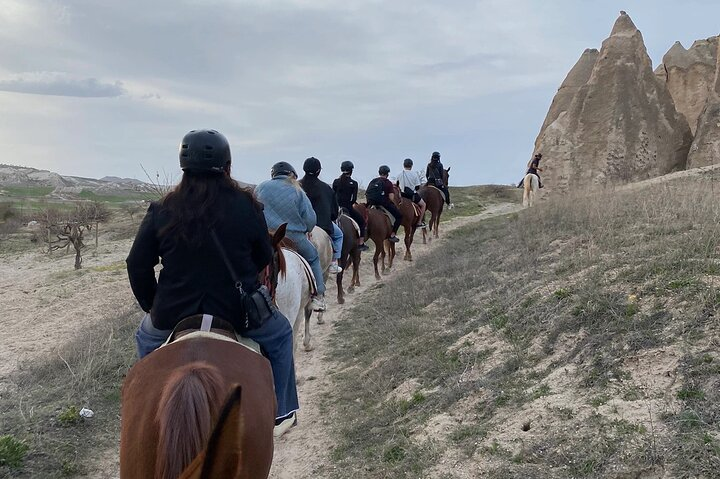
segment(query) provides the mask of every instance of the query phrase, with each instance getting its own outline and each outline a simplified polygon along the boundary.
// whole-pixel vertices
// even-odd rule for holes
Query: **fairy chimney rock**
[[[663,57],[663,64],[665,72],[665,82],[675,104],[677,110],[685,116],[693,134],[697,129],[698,121],[707,101],[714,82],[717,56],[718,56],[718,37],[695,41],[690,49],[685,49],[680,42],[676,42]]]
[[[696,134],[688,156],[688,167],[696,167],[707,166],[713,164],[720,163],[720,54],[718,54],[717,41],[718,37],[715,37],[716,52],[714,78],[708,92],[708,97],[703,110],[698,121]]]
[[[692,137],[685,118],[676,111],[673,101],[665,85],[656,79],[640,32],[626,13],[621,12],[609,37],[603,43],[586,84],[578,88],[565,112],[549,125],[536,141],[536,151],[543,153],[544,181],[548,190],[559,191],[583,190],[595,186],[621,184],[661,175],[684,168]]]

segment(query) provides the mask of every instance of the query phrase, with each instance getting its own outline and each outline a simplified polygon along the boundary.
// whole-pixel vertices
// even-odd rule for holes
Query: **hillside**
[[[574,477],[715,477],[720,467],[718,322],[720,271],[720,207],[713,193],[720,176],[715,169],[632,190],[550,200],[533,209],[467,226],[452,233],[450,239],[397,279],[380,285],[347,312],[332,337],[332,391],[321,406],[329,411],[339,440],[332,452],[336,472],[327,476],[340,478],[419,477],[443,478]]]

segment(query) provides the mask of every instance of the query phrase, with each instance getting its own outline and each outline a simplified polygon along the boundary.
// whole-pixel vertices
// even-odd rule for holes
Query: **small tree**
[[[149,181],[148,186],[149,200],[156,200],[161,198],[171,191],[172,191],[176,183],[175,176],[168,173],[167,171],[163,170],[162,175],[156,171],[154,179],[145,168],[141,165],[142,169]]]
[[[71,245],[75,251],[75,270],[82,269],[82,251],[85,247],[84,241],[84,233],[91,230],[95,226],[96,235],[95,239],[97,249],[97,231],[100,222],[106,221],[109,217],[109,212],[103,204],[96,202],[90,203],[79,203],[70,211],[62,212],[53,208],[47,208],[41,212],[40,222],[45,226],[47,232],[46,243],[48,247],[48,253],[62,249],[68,251]]]

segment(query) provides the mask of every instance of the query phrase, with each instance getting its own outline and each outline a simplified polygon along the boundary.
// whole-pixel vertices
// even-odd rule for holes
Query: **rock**
[[[716,62],[715,67],[714,80],[709,92],[707,101],[698,121],[698,126],[695,137],[688,156],[688,167],[694,168],[713,164],[720,163],[720,56],[717,51],[716,47]],[[715,37],[716,41],[717,46],[717,37]]]
[[[676,42],[663,57],[663,69],[662,76],[673,99],[676,109],[686,117],[692,133],[694,134],[697,128],[699,116],[704,108],[714,82],[717,56],[718,56],[718,37],[712,37],[707,39],[694,42],[690,49],[686,50],[680,42]]]
[[[536,141],[536,152],[543,153],[543,178],[547,191],[570,191],[587,189],[594,186],[616,185],[663,175],[684,168],[692,137],[687,121],[675,108],[672,98],[666,86],[656,78],[640,32],[627,14],[621,14],[615,23],[609,38],[604,41],[586,83],[578,87],[567,109],[548,125]]]

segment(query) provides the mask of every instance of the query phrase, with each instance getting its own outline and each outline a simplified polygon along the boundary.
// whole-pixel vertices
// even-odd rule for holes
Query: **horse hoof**
[[[344,298],[340,297],[339,296],[337,300],[338,304],[344,304],[345,302]]]
[[[325,323],[324,319],[318,316],[317,323],[318,324],[325,324]]]
[[[352,286],[348,288],[347,292],[349,293],[353,293],[354,291],[354,286],[353,288]]]
[[[377,281],[381,280],[381,276],[378,274],[375,275],[376,280],[379,280]]]
[[[314,350],[314,346],[310,345],[304,345],[304,349],[306,352],[310,352]]]

